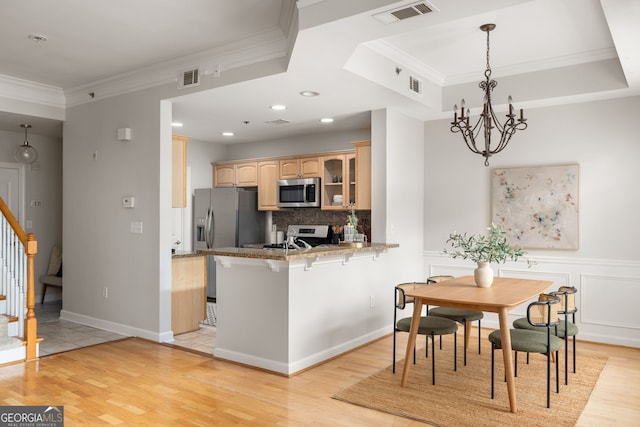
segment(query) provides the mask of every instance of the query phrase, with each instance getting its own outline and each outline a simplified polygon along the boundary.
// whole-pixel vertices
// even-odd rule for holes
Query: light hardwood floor
[[[389,336],[295,376],[288,378],[218,360],[208,356],[139,339],[129,339],[43,357],[38,361],[0,367],[0,405],[64,405],[66,426],[135,425],[171,426],[176,425],[202,425],[381,426],[411,426],[424,424],[331,399],[332,394],[390,365],[392,342]],[[608,356],[609,360],[578,423],[579,426],[621,426],[640,425],[640,350],[579,342],[577,351]],[[398,355],[402,358],[407,334],[399,334]],[[469,425],[473,425],[473,415],[469,414]],[[525,418],[521,425],[528,425]]]

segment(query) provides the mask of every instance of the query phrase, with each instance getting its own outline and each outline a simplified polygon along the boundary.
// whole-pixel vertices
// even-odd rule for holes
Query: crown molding
[[[60,108],[65,108],[65,96],[62,88],[52,86],[3,75],[0,75],[0,97],[49,107]]]
[[[65,90],[66,100],[66,106],[71,107],[97,100],[169,84],[177,84],[178,74],[183,70],[199,66],[202,78],[216,78],[214,70],[218,65],[222,73],[227,72],[232,69],[286,56],[288,47],[288,39],[284,37],[281,28],[275,28],[269,31],[261,33],[237,42],[228,44],[223,47],[197,53],[114,76],[88,84],[86,84]],[[88,95],[91,91],[95,96]]]
[[[611,47],[592,51],[584,52],[572,55],[566,55],[558,57],[541,60],[525,62],[509,66],[497,67],[492,67],[493,76],[496,77],[515,75],[569,66],[618,58],[615,48]],[[482,80],[482,72],[476,71],[447,76],[444,80],[444,85],[449,86],[473,82]]]

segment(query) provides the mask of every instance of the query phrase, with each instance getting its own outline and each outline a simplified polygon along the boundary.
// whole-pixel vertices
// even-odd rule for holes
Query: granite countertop
[[[194,251],[177,251],[174,253],[172,253],[172,259],[179,258],[193,257],[200,256],[204,256],[207,254],[198,253]]]
[[[218,248],[195,251],[201,255],[212,255],[261,259],[286,261],[336,255],[349,254],[374,251],[380,252],[390,248],[400,247],[398,243],[365,243],[360,247],[344,245],[323,245],[308,249],[290,249],[286,251],[283,249],[266,249],[261,247],[261,245],[248,245],[249,247],[238,248],[234,247]]]

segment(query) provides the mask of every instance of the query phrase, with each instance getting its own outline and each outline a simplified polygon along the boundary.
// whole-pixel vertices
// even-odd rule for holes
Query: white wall
[[[170,294],[170,266],[171,259],[169,239],[170,221],[163,227],[170,210],[171,157],[170,108],[165,131],[161,130],[161,110],[160,95],[151,91],[145,91],[97,101],[68,109],[64,129],[64,199],[65,212],[63,220],[65,253],[65,280],[62,317],[111,330],[157,339],[170,330],[170,316],[160,316],[163,311],[170,313],[170,298],[167,306],[165,294]],[[117,141],[116,132],[121,127],[131,127],[132,141]],[[135,196],[135,209],[122,208],[123,196]],[[131,233],[131,223],[142,222],[143,233]],[[108,288],[108,297],[104,298],[103,289]],[[165,301],[165,306],[160,308],[161,301]]]
[[[423,262],[421,254],[424,247],[423,239],[424,193],[423,163],[424,149],[424,130],[422,122],[392,110],[375,110],[372,115],[372,241],[390,243],[399,243],[400,247],[392,251],[396,269],[395,273],[396,283],[389,283],[390,289],[400,282],[423,280]]]
[[[28,165],[24,166],[25,174],[25,220],[30,220],[32,224],[32,229],[26,229],[25,224],[21,224],[27,233],[34,233],[38,244],[38,253],[35,260],[36,293],[35,300],[39,303],[42,287],[37,278],[46,273],[52,248],[56,245],[62,245],[62,139],[47,137],[34,133],[32,128],[28,135],[29,143],[38,151],[38,158],[33,169]],[[14,149],[24,142],[24,133],[21,129],[16,132],[0,131],[0,162],[15,163],[14,154]],[[55,300],[62,298],[59,289],[50,287],[47,292],[47,301]],[[42,202],[41,207],[30,207],[30,200],[36,200]]]
[[[64,305],[61,317],[99,328],[160,341],[172,340],[171,322],[171,237],[174,220],[171,204],[171,100],[195,90],[178,91],[174,82],[166,85],[103,99],[98,95],[91,102],[67,108],[63,131],[64,143],[63,168],[63,242],[65,254],[65,284],[63,290]],[[202,91],[283,71],[282,62],[275,59],[240,68],[217,79],[204,79],[197,90]],[[116,131],[122,127],[132,128],[132,140],[128,142],[116,141]],[[122,196],[136,196],[136,207],[132,209],[121,208]],[[131,233],[131,224],[142,222],[143,233]],[[108,297],[104,298],[104,288],[108,288]],[[97,151],[96,161],[93,155]]]
[[[425,274],[471,274],[471,262],[456,262],[440,255],[449,232],[455,231],[482,232],[490,222],[490,170],[494,167],[538,166],[576,163],[580,165],[579,222],[579,249],[574,251],[548,250],[529,250],[530,255],[539,262],[530,270],[522,263],[503,266],[499,274],[539,277],[554,281],[556,285],[565,284],[576,286],[579,291],[578,324],[581,338],[640,347],[640,323],[633,314],[637,309],[635,302],[640,299],[640,246],[635,242],[640,234],[640,223],[637,219],[640,208],[637,185],[640,181],[640,168],[636,165],[640,155],[640,145],[636,130],[637,117],[640,113],[640,96],[602,101],[527,110],[529,129],[515,135],[506,150],[490,159],[490,167],[483,166],[483,158],[468,151],[460,135],[449,132],[449,119],[425,123],[425,198],[427,206],[424,219]]]

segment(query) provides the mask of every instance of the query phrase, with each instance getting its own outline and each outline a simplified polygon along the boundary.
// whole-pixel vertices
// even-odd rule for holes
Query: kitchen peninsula
[[[393,259],[387,251],[400,245],[371,243],[360,247],[340,245],[324,245],[308,249],[216,248],[197,252],[215,256],[217,291],[217,324],[215,356],[221,358],[287,375],[293,374],[390,333],[388,319],[389,308],[387,302],[393,283],[384,283]]]

